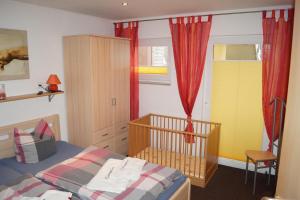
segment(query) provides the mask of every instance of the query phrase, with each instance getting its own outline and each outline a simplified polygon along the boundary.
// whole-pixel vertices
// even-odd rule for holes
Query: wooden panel
[[[151,128],[142,126],[141,124],[150,126],[150,115],[147,115],[140,119],[139,120],[140,123],[139,124],[130,122],[129,125],[129,150],[128,152],[129,156],[133,156],[135,155],[146,148],[150,145],[150,129]]]
[[[183,119],[175,117],[152,114],[149,114],[141,118],[134,120],[129,123],[129,156],[140,158],[155,163],[177,169],[190,178],[193,185],[205,187],[214,174],[217,169],[218,163],[219,141],[220,128],[221,124],[196,120],[192,120],[194,128],[194,133],[186,132],[184,131],[186,126],[186,119]],[[194,143],[187,143],[184,139],[186,135],[194,135]]]
[[[93,107],[92,110],[93,110],[92,114],[93,126],[92,131],[98,131],[113,126],[112,103],[112,96],[111,65],[110,58],[111,54],[110,49],[110,39],[101,38],[97,37],[91,37],[91,54],[92,76],[92,95],[91,102]]]
[[[176,152],[148,147],[143,151],[139,152],[135,157],[139,158],[144,159],[152,163],[156,163],[162,165],[170,167],[175,168],[182,171],[185,169],[189,168],[189,163],[185,161],[190,160],[190,164],[192,167],[196,161],[197,163],[198,159],[194,156],[185,155],[185,154],[180,155],[180,153]],[[203,179],[205,178],[205,174],[204,167],[205,161],[204,159],[201,166],[197,165],[197,167],[189,170],[185,170],[185,175],[190,176],[194,176],[194,173],[195,177]],[[162,159],[163,163],[159,163]],[[171,160],[171,162],[168,161]]]
[[[176,192],[171,196],[169,200],[190,200],[191,184],[190,180],[188,177],[187,179],[177,191],[176,189]]]
[[[101,146],[100,142],[114,136],[116,131],[119,134],[126,132],[129,118],[129,40],[124,40],[114,39],[109,37],[87,36],[73,36],[64,38],[65,68],[65,76],[67,100],[69,135],[71,143],[84,147],[96,143]],[[107,134],[105,130],[109,130]]]
[[[211,131],[208,137],[207,137],[205,146],[206,150],[206,156],[205,154],[206,160],[206,164],[205,168],[206,172],[206,178],[210,178],[212,173],[213,175],[218,166],[219,145],[220,139],[220,126],[216,126],[211,128],[210,127]]]
[[[116,151],[115,150],[114,138],[111,138],[111,139],[103,141],[103,142],[98,143],[94,144],[96,146],[100,148],[112,151]]]
[[[42,119],[46,120],[53,131],[55,135],[56,140],[60,140],[61,136],[60,129],[59,115],[51,115],[51,116],[40,118],[35,119],[27,121],[0,127],[0,139],[1,137],[0,144],[0,158],[2,158],[11,157],[15,155],[14,149],[13,132],[14,128],[18,128],[26,131],[26,130],[30,129],[30,131],[35,128],[39,121]]]
[[[99,131],[93,132],[93,142],[96,143],[106,140],[113,137],[114,136],[113,131],[113,127],[110,127]]]
[[[129,58],[129,41],[123,40],[111,40],[111,61],[113,86],[113,98],[115,98],[114,115],[114,123],[118,124],[121,123],[128,122],[130,115],[130,97],[129,95],[130,91],[129,82],[130,84],[129,70],[130,70],[129,66],[130,62]]]
[[[54,95],[62,94],[65,92],[54,92],[52,93],[48,92],[44,92],[44,93],[39,95],[36,93],[21,95],[15,96],[11,96],[7,97],[4,99],[0,100],[0,103],[15,101],[28,99],[35,98],[43,97],[48,96],[48,97]]]
[[[128,133],[127,132],[120,135],[115,137],[115,151],[120,154],[125,155],[129,154],[128,153]]]
[[[115,125],[115,132],[116,136],[125,132],[128,133],[128,121],[124,122],[123,122],[116,124]]]
[[[91,115],[92,111],[91,102],[91,93],[92,95],[91,86],[91,75],[90,52],[90,39],[87,35],[83,37],[64,37],[64,51],[65,87],[65,91],[67,102],[67,113],[68,123],[69,141],[74,144],[84,147],[88,146],[91,142],[91,124],[92,120]]]
[[[280,163],[277,186],[276,190],[276,194],[283,199],[300,199],[300,176],[299,172],[300,166],[300,161],[299,157],[300,153],[300,136],[299,138],[300,130],[300,120],[299,122],[300,105],[300,64],[300,1],[295,1],[295,9],[293,41],[291,61],[290,75],[288,93],[287,104],[283,137],[282,142],[282,147],[280,159]]]

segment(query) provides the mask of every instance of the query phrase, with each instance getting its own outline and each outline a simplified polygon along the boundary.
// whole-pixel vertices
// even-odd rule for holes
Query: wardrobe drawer
[[[106,128],[108,129],[104,129],[93,133],[93,143],[98,143],[113,137],[113,132],[112,130],[114,129],[110,128]]]
[[[114,138],[112,138],[110,139],[99,143],[93,144],[99,148],[108,150],[113,151],[115,150]]]
[[[115,148],[116,152],[120,154],[127,155],[128,153],[128,135],[129,134],[125,133],[120,135],[116,137],[115,138]]]
[[[121,122],[123,123],[116,124],[115,129],[116,134],[121,134],[127,132],[128,132],[128,122],[127,121],[125,122]]]

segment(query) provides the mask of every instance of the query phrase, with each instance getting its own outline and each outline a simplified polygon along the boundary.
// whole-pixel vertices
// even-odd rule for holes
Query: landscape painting
[[[29,58],[28,54],[27,35],[27,31],[20,30],[4,29],[0,28],[0,81],[6,80],[29,79]]]

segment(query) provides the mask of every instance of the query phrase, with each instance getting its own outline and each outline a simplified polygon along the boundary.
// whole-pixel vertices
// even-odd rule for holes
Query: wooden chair
[[[268,180],[268,184],[270,184],[271,171],[273,167],[275,170],[275,177],[277,177],[278,168],[280,160],[280,155],[282,138],[283,128],[283,117],[285,109],[286,103],[285,105],[285,101],[278,98],[274,98],[274,99],[270,104],[270,105],[274,104],[273,123],[272,131],[271,144],[271,151],[266,151],[248,150],[245,152],[246,156],[246,166],[245,185],[246,183],[247,185],[249,160],[250,160],[254,163],[255,167],[254,172],[254,176],[253,195],[254,193],[255,195],[257,170],[260,169],[265,168],[269,168]],[[277,107],[280,102],[280,106],[279,133],[278,142],[276,145],[274,142],[274,135],[276,124],[276,117]],[[264,162],[269,162],[269,165],[258,166],[258,164]],[[276,148],[275,155],[273,154],[274,148],[275,146]]]
[[[256,185],[256,181],[257,171],[259,169],[265,168],[269,168],[268,180],[268,184],[270,184],[270,179],[272,167],[274,168],[276,167],[275,162],[277,161],[277,157],[270,152],[268,151],[260,151],[252,150],[248,150],[245,152],[246,156],[246,170],[245,181],[245,185],[246,183],[247,185],[249,160],[251,160],[255,166],[254,173],[254,181],[253,190],[253,194],[255,194]],[[266,162],[266,161],[270,162],[269,166],[258,166],[259,163]]]

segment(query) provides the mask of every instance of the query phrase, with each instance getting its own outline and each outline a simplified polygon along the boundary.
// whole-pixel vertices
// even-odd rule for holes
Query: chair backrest
[[[273,104],[274,104],[273,121],[272,128],[271,147],[271,152],[279,158],[280,153],[281,149],[282,137],[283,134],[284,116],[286,105],[285,101],[281,99],[277,98],[273,98],[275,99],[270,103]],[[276,126],[278,126],[276,123],[277,122],[277,112],[281,112],[279,113],[279,134],[278,139],[276,144],[275,142],[277,141],[273,138],[275,138],[275,134]],[[279,106],[279,111],[278,109]],[[274,150],[275,148],[275,152]]]

